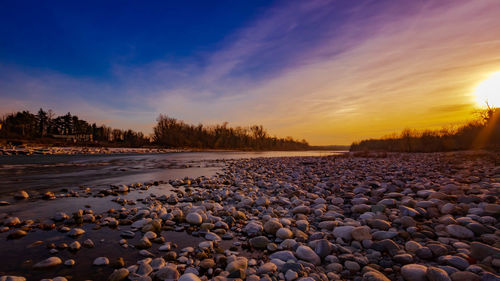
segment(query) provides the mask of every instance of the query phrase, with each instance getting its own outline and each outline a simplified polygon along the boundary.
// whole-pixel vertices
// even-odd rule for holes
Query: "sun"
[[[480,83],[476,88],[474,93],[477,104],[482,107],[486,107],[488,105],[491,107],[500,107],[500,72],[496,72],[491,75],[485,80]]]

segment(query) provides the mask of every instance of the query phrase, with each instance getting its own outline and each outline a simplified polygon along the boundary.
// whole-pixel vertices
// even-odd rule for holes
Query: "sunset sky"
[[[478,104],[474,92],[479,83],[500,70],[500,0],[477,0],[327,1],[174,1],[0,1],[0,114],[22,110],[37,111],[41,107],[63,114],[68,111],[86,120],[124,129],[130,128],[150,133],[160,112],[190,123],[212,124],[228,121],[231,126],[261,124],[273,135],[304,138],[314,145],[349,144],[353,141],[386,135],[407,128],[437,128],[469,120]]]

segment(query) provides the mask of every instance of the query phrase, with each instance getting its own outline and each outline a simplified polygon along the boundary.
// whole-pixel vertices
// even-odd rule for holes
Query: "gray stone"
[[[474,233],[470,230],[467,228],[463,226],[454,224],[449,224],[451,225],[446,226],[446,231],[452,236],[457,238],[464,239],[472,238],[474,237]]]
[[[450,277],[449,277],[447,272],[442,269],[435,267],[429,267],[427,270],[427,275],[426,275],[429,281],[451,281]]]
[[[39,269],[48,268],[56,266],[62,264],[62,260],[58,257],[50,257],[34,265],[33,267]]]
[[[401,274],[406,281],[427,281],[426,275],[427,271],[427,267],[422,265],[414,264],[409,264],[402,267],[401,268]]]
[[[296,251],[296,256],[301,259],[309,262],[315,265],[319,265],[321,263],[321,259],[320,258],[310,247],[302,245],[303,246],[299,246]]]

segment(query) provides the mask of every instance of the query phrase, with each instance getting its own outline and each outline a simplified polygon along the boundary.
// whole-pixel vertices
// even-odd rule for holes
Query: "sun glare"
[[[491,107],[500,107],[500,72],[494,73],[488,78],[479,84],[475,90],[474,94],[477,104],[482,107],[486,107],[487,103]]]

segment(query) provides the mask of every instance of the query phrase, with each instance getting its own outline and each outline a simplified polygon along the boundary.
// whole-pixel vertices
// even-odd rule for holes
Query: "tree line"
[[[149,138],[142,133],[129,130],[114,129],[105,125],[97,126],[96,123],[91,124],[75,115],[68,113],[57,117],[51,109],[47,111],[40,109],[36,115],[27,111],[22,111],[5,115],[0,121],[1,126],[0,134],[0,138],[19,141],[25,140],[45,142],[53,143],[59,141],[67,141],[90,144],[96,144],[103,145],[114,144],[135,147],[139,147],[149,143]]]
[[[246,150],[302,150],[310,148],[305,140],[298,141],[290,137],[283,138],[271,137],[267,131],[260,125],[245,127],[229,127],[227,122],[219,125],[208,126],[188,124],[180,120],[163,115],[159,116],[152,135],[146,136],[142,133],[131,130],[114,129],[104,125],[98,126],[81,119],[77,116],[69,113],[57,117],[51,109],[47,111],[40,109],[36,115],[26,110],[5,115],[0,120],[0,138],[20,143],[24,141],[57,144],[75,143],[87,145],[134,147],[153,146],[171,148],[229,149]]]
[[[261,124],[247,127],[229,127],[227,122],[219,125],[205,126],[201,124],[197,125],[188,124],[180,120],[164,115],[160,115],[154,128],[153,139],[156,144],[165,147],[185,147],[211,149],[230,149],[253,150],[302,150],[310,148],[308,144],[305,140],[298,141],[290,137],[283,138],[271,137]]]
[[[371,139],[354,142],[351,146],[350,151],[376,151],[399,152],[429,152],[450,151],[474,149],[489,149],[496,150],[500,149],[500,109],[487,107],[487,109],[479,112],[479,117],[456,128],[444,128],[440,130],[428,130],[420,131],[409,129],[405,129],[398,135],[387,136],[380,139]]]

